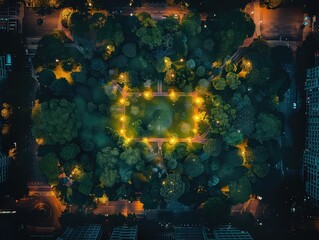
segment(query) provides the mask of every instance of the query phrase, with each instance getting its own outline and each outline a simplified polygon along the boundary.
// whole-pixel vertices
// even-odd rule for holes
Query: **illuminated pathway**
[[[157,92],[149,92],[145,91],[144,93],[138,92],[127,92],[126,89],[121,87],[116,81],[112,80],[114,90],[120,91],[122,98],[120,101],[123,116],[120,133],[128,140],[130,141],[132,140],[136,142],[144,142],[148,147],[153,154],[154,150],[150,143],[157,143],[158,149],[157,156],[162,158],[162,143],[169,143],[173,145],[179,143],[178,142],[191,144],[192,143],[199,143],[203,144],[207,142],[206,137],[210,131],[209,129],[202,135],[198,134],[198,122],[200,121],[199,110],[200,107],[198,105],[202,103],[196,92],[189,93],[181,92],[173,92],[175,91],[163,92],[162,89],[162,81],[158,81],[157,88]],[[128,96],[135,95],[139,97],[144,96],[145,98],[160,97],[169,97],[172,99],[183,96],[186,97],[191,97],[195,100],[194,113],[193,111],[194,119],[194,129],[195,135],[194,137],[182,138],[171,137],[169,138],[129,138],[125,137],[125,125],[123,120],[126,113],[126,106],[125,102]]]

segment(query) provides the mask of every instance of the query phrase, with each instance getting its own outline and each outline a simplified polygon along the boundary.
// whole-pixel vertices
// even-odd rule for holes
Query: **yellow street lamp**
[[[195,104],[199,106],[200,105],[204,102],[203,98],[199,97],[196,97],[194,100],[195,103],[197,103]]]
[[[125,116],[123,115],[120,117],[120,121],[123,122],[125,121]]]
[[[172,144],[172,145],[177,143],[177,139],[175,137],[171,137],[169,140],[169,143]]]
[[[121,98],[119,102],[120,102],[121,105],[124,105],[125,103],[125,99],[123,98]]]
[[[174,90],[170,90],[169,94],[169,98],[173,101],[176,101],[177,97],[177,96]]]
[[[200,116],[198,114],[193,116],[195,122],[199,122],[200,120]]]
[[[146,100],[150,100],[152,97],[152,92],[150,91],[144,91],[143,95]]]

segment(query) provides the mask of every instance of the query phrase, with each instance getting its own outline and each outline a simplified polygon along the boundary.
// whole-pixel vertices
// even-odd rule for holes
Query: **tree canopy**
[[[80,129],[81,125],[80,117],[77,109],[76,108],[75,104],[70,102],[65,99],[57,100],[59,99],[54,99],[47,102],[41,103],[39,108],[34,110],[33,119],[34,123],[32,129],[33,136],[37,138],[43,138],[46,144],[64,144],[78,136],[78,130]]]

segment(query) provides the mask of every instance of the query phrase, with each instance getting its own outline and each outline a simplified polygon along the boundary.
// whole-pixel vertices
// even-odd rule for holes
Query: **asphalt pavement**
[[[25,8],[23,22],[23,31],[24,33],[27,38],[34,37],[42,37],[43,35],[51,33],[54,30],[58,28],[59,19],[61,10],[56,11],[50,15],[42,16],[40,16],[34,11],[30,8]],[[36,21],[40,18],[44,20],[42,25],[38,25]]]

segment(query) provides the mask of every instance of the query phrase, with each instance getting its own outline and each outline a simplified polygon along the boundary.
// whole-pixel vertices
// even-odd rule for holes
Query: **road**
[[[109,201],[108,205],[100,205],[95,209],[93,211],[94,214],[103,214],[101,215],[110,214],[114,214],[121,213],[125,215],[129,214],[127,213],[143,214],[144,212],[143,205],[140,201],[136,201],[130,202],[126,200],[120,200],[116,201]]]
[[[173,15],[179,18],[180,19],[182,18],[184,14],[188,12],[188,10],[184,8],[182,8],[178,6],[171,7],[164,4],[146,4],[141,7],[132,8],[128,7],[124,7],[117,10],[118,11],[122,11],[122,15],[127,15],[134,14],[142,12],[147,12],[151,15],[153,19],[158,20],[165,18],[165,16],[168,16]]]

